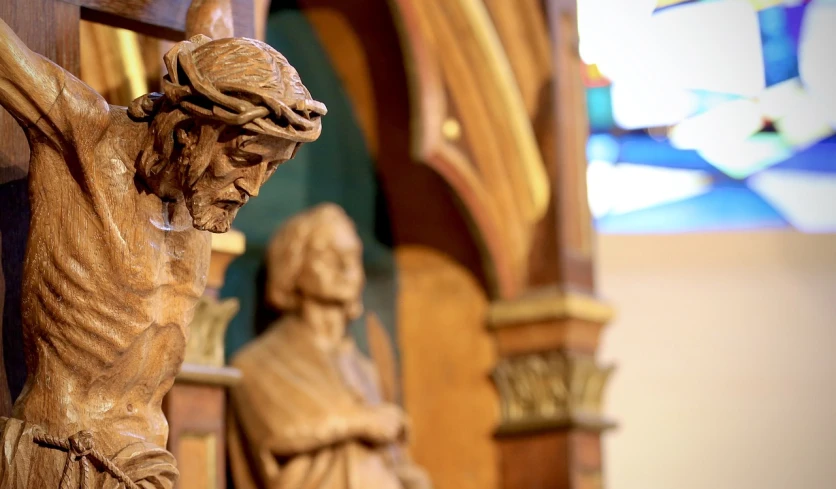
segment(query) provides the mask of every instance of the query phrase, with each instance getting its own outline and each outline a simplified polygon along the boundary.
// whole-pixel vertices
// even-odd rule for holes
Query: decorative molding
[[[199,299],[190,328],[190,333],[185,354],[185,362],[200,365],[220,367],[224,366],[224,341],[225,333],[231,321],[240,309],[239,301],[235,298],[230,298],[220,301],[208,296],[203,296]]]
[[[613,307],[592,296],[571,292],[564,292],[552,289],[528,294],[516,299],[495,301],[490,305],[487,315],[487,322],[490,328],[501,328],[541,321],[564,319],[570,318],[605,324],[613,318],[614,312]]]
[[[486,6],[508,58],[528,114],[532,121],[546,108],[543,103],[543,91],[554,77],[551,40],[542,0],[483,0]]]
[[[500,360],[492,375],[501,399],[501,423],[497,434],[515,434],[566,428],[578,428],[596,431],[607,429],[614,426],[601,416],[603,391],[615,367],[600,367],[591,356],[575,355],[560,351],[533,353]]]
[[[176,383],[183,383],[229,387],[235,385],[241,380],[242,376],[240,370],[230,367],[220,367],[210,366],[188,363],[184,363],[176,378]]]
[[[550,184],[526,107],[509,60],[486,8],[481,0],[457,0],[417,2],[396,0],[394,8],[404,43],[415,116],[412,129],[416,159],[428,165],[446,181],[461,202],[473,226],[473,235],[482,248],[487,273],[491,280],[494,294],[499,297],[513,297],[521,290],[526,280],[528,258],[534,225],[544,216],[550,197]],[[459,123],[455,131],[449,122],[452,118]]]

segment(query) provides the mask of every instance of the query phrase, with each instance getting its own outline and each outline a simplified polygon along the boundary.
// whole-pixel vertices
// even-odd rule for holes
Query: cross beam
[[[82,19],[127,29],[142,34],[169,40],[176,41],[184,39],[186,13],[192,0],[60,0],[67,3],[81,7],[81,15]],[[234,31],[237,37],[255,37],[255,20],[252,0],[232,0]]]

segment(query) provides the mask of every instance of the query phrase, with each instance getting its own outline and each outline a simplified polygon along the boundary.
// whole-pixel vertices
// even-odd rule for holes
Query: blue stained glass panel
[[[802,24],[806,5],[798,5],[800,6],[788,7],[786,9],[786,18],[787,22],[786,31],[787,35],[791,38],[797,47],[798,45],[802,30]]]
[[[829,173],[836,173],[836,136],[831,136],[795,154],[788,159],[780,163],[773,166],[772,169],[793,169]]]
[[[589,137],[586,150],[588,161],[604,161],[609,163],[613,163],[617,162],[619,154],[619,143],[615,137],[609,134],[594,134]]]
[[[588,88],[587,98],[592,134],[587,148],[589,161],[642,165],[705,172],[710,179],[711,190],[698,196],[622,214],[608,214],[596,220],[597,229],[606,233],[674,233],[792,227],[789,220],[757,193],[747,187],[748,177],[754,177],[766,170],[802,170],[819,174],[820,178],[836,174],[836,135],[816,142],[812,140],[829,134],[826,126],[836,124],[836,114],[806,121],[788,118],[798,103],[805,103],[803,98],[796,99],[791,87],[799,81],[799,44],[804,37],[805,15],[815,10],[807,8],[813,0],[802,0],[757,10],[766,95],[753,93],[744,96],[708,91],[691,90],[697,97],[697,108],[689,117],[713,110],[730,103],[741,112],[731,112],[730,123],[740,118],[741,124],[752,124],[745,111],[747,102],[737,103],[741,98],[763,104],[765,125],[757,134],[745,136],[729,131],[735,135],[726,142],[721,139],[695,145],[699,151],[676,149],[664,136],[666,127],[639,129],[625,132],[615,128],[609,87]],[[699,8],[700,1],[693,0],[657,8],[656,12],[688,6]],[[596,189],[603,210],[607,194],[619,195],[620,188]],[[781,206],[785,213],[816,211],[816,207]],[[782,143],[771,146],[747,144],[750,140],[771,138]],[[823,97],[820,93],[801,85],[801,96]],[[678,183],[676,172],[671,172],[668,188]],[[752,165],[759,161],[781,161],[773,165]],[[705,34],[711,36],[711,23],[704,26]],[[596,184],[613,186],[614,182],[602,183],[598,174]],[[660,179],[651,185],[665,185]],[[783,109],[773,104],[789,104]],[[798,214],[793,222],[806,217]],[[607,28],[607,23],[602,21],[602,29]],[[836,3],[820,0],[836,7]],[[669,127],[677,127],[679,121]],[[801,147],[813,142],[810,147]]]
[[[673,147],[668,140],[656,139],[646,134],[637,133],[622,136],[618,139],[621,145],[618,161],[667,167],[700,170],[717,174],[721,173],[718,169],[709,163],[694,150],[683,150]]]
[[[620,215],[608,215],[596,221],[596,227],[600,232],[617,234],[654,234],[692,232],[703,232],[768,228],[784,228],[788,226],[787,221],[771,206],[762,198],[741,184],[718,187],[707,193],[687,199]]]
[[[603,87],[592,87],[586,89],[586,94],[587,108],[590,126],[592,131],[608,131],[614,128],[615,124],[613,120],[611,86],[605,86]]]

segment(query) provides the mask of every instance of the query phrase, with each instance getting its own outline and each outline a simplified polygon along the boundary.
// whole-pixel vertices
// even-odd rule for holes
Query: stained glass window
[[[587,148],[590,205],[600,233],[650,233],[785,228],[814,233],[836,231],[836,55],[836,0],[579,0],[580,50],[591,133]]]

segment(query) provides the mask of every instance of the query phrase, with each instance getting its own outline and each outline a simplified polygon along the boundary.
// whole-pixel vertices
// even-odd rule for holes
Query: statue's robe
[[[267,332],[247,346],[235,358],[231,364],[243,372],[243,381],[233,388],[229,443],[233,475],[237,489],[399,489],[403,487],[396,474],[389,454],[398,447],[372,447],[355,439],[349,439],[310,451],[292,454],[277,453],[278,441],[303,435],[310,430],[346,418],[366,408],[377,399],[376,371],[370,361],[360,354],[352,340],[347,339],[335,351],[327,351],[320,346],[313,328],[294,318],[288,318],[271,327]]]

